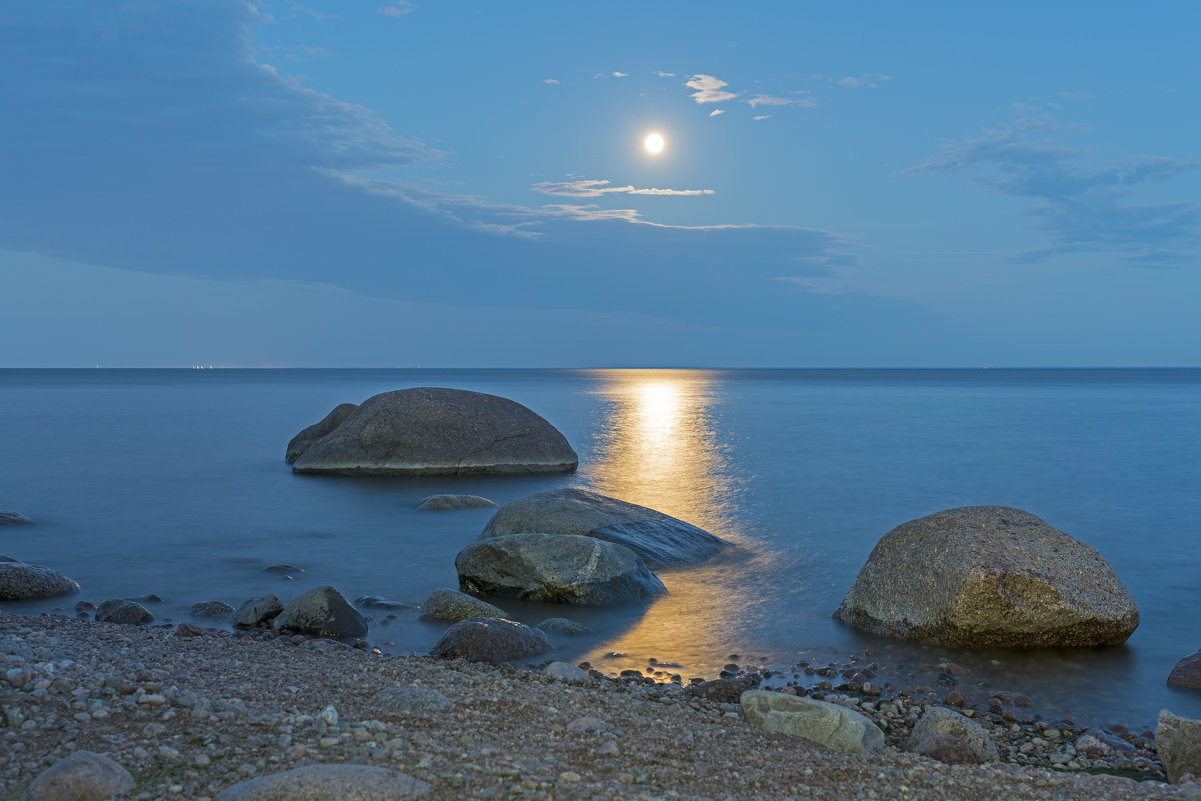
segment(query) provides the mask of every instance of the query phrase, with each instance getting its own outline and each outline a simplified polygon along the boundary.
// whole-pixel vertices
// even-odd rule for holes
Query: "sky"
[[[208,0],[6,0],[0,14],[0,367],[630,367],[1201,366],[1201,59],[1195,57],[1201,7],[1196,1],[1051,3],[553,2]],[[652,132],[665,140],[659,154],[643,147]]]

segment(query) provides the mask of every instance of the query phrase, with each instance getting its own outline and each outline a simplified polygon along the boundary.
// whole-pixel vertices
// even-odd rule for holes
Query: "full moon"
[[[653,133],[646,137],[644,145],[647,151],[651,153],[658,153],[664,148],[664,140],[662,136],[656,133]]]

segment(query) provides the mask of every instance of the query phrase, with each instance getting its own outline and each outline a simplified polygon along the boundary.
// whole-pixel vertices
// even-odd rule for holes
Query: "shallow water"
[[[1201,550],[1197,545],[1201,479],[1201,370],[795,370],[764,371],[106,370],[0,370],[0,509],[24,513],[40,525],[0,529],[0,553],[54,567],[83,584],[81,596],[47,602],[2,604],[5,611],[35,613],[113,597],[163,596],[154,614],[179,621],[193,602],[214,599],[234,603],[271,590],[286,600],[312,587],[330,583],[351,597],[375,594],[416,605],[433,589],[456,586],[453,556],[480,533],[491,511],[417,512],[418,500],[436,492],[478,493],[501,503],[558,486],[581,485],[684,518],[736,543],[734,552],[698,567],[660,572],[671,593],[649,604],[611,609],[567,609],[504,601],[497,603],[526,623],[564,614],[594,629],[593,636],[557,639],[556,659],[588,659],[606,671],[645,666],[649,657],[679,665],[684,676],[712,676],[736,653],[741,664],[790,665],[799,658],[823,663],[890,642],[844,628],[830,617],[878,538],[900,522],[956,505],[999,504],[1022,507],[1095,547],[1112,563],[1140,607],[1143,623],[1123,648],[970,654],[902,645],[884,654],[930,664],[949,658],[972,670],[970,681],[1032,695],[1047,716],[1069,711],[1080,721],[1151,726],[1160,707],[1201,718],[1201,694],[1170,690],[1164,681],[1175,661],[1201,646]],[[287,440],[339,403],[409,386],[451,386],[508,396],[534,409],[562,430],[582,457],[578,473],[564,476],[383,479],[294,476],[282,460]],[[425,652],[444,629],[402,609],[386,626],[377,614],[369,640],[392,652]],[[279,561],[305,568],[289,580],[261,569]]]

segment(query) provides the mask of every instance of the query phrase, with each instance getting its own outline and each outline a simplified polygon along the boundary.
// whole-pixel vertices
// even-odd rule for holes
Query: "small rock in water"
[[[206,601],[192,605],[189,609],[189,613],[194,616],[201,617],[218,617],[232,615],[235,611],[234,607],[226,603],[218,601]]]
[[[34,521],[18,513],[10,512],[0,511],[0,526],[13,525],[33,525]]]
[[[164,599],[157,595],[152,593],[147,595],[126,599],[127,600],[143,604],[147,603],[158,604],[163,603]]]
[[[497,507],[496,503],[484,497],[473,495],[457,495],[443,494],[426,497],[418,504],[417,509],[427,511],[452,510],[470,508],[482,508]]]
[[[303,573],[304,569],[299,567],[287,564],[274,564],[263,568],[262,572],[271,573],[281,573],[288,574]]]
[[[121,624],[141,625],[153,622],[155,616],[137,602],[123,599],[111,599],[102,603],[96,611],[95,618],[97,622],[107,622]]]
[[[1168,686],[1197,690],[1201,690],[1201,650],[1181,659],[1173,668],[1167,680]]]
[[[263,625],[277,616],[283,611],[283,606],[278,597],[272,593],[245,601],[234,614],[232,623],[236,626],[250,628]]]
[[[355,605],[368,608],[376,608],[394,610],[409,608],[406,604],[377,595],[359,597],[354,601]]]
[[[276,628],[324,637],[353,637],[365,635],[368,629],[363,617],[339,591],[329,586],[322,586],[310,590],[288,604],[274,621]]]

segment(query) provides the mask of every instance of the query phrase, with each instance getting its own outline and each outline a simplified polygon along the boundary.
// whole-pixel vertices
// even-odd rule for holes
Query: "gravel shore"
[[[577,687],[528,669],[378,654],[323,640],[210,632],[192,627],[187,637],[170,628],[109,624],[56,616],[25,617],[0,613],[0,800],[19,799],[38,773],[78,749],[105,754],[133,773],[136,784],[128,799],[210,799],[237,782],[310,764],[347,763],[387,767],[432,784],[431,799],[512,798],[553,799],[1078,799],[1167,798],[1201,799],[1201,785],[1173,785],[1072,768],[1066,732],[1044,737],[1047,752],[1068,755],[1056,768],[1007,762],[979,766],[949,765],[903,751],[907,722],[922,712],[902,699],[870,699],[836,694],[825,699],[856,706],[883,723],[890,745],[867,757],[843,755],[789,736],[761,732],[742,720],[738,704],[649,679],[598,677]],[[453,702],[451,708],[397,715],[374,696],[396,686],[437,690]],[[1145,775],[1157,775],[1152,742],[1130,735],[1136,754],[1129,761]],[[1014,724],[1006,721],[990,730],[1004,754],[1026,758],[1036,749],[1005,749]],[[1107,762],[1093,760],[1088,768],[1101,770]]]

